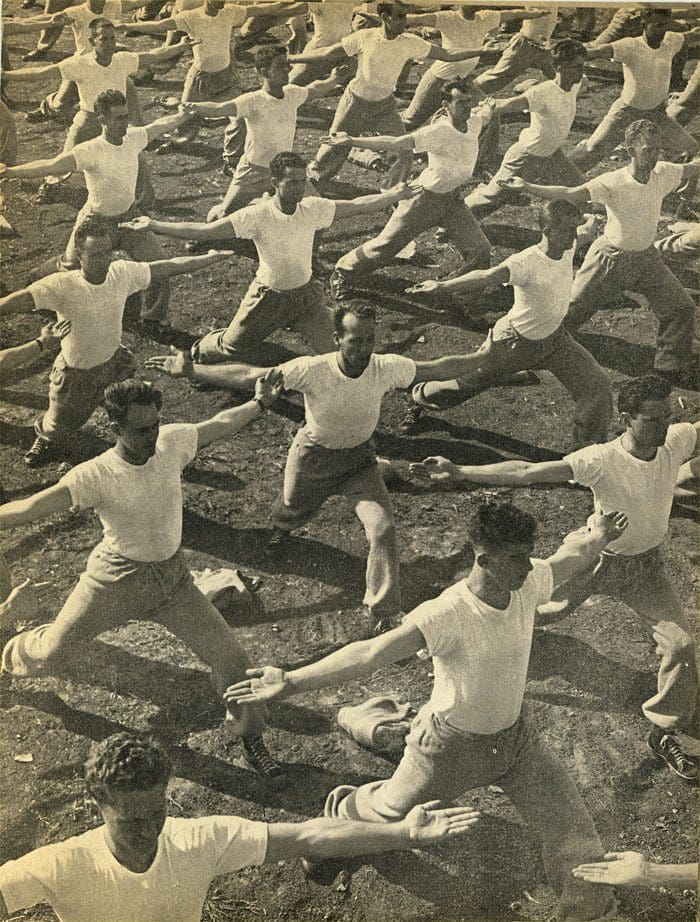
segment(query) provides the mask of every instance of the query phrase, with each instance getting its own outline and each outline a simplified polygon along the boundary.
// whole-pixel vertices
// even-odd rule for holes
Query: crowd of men
[[[0,919],[45,900],[65,922],[198,920],[212,878],[246,866],[301,856],[308,869],[325,858],[423,846],[467,833],[480,817],[469,808],[444,806],[473,788],[498,783],[537,838],[560,921],[611,918],[617,906],[612,887],[662,880],[687,884],[689,868],[657,869],[635,853],[606,854],[588,807],[566,767],[522,710],[534,627],[572,612],[593,593],[624,601],[659,655],[656,691],[639,705],[649,724],[647,747],[677,778],[695,785],[700,768],[683,737],[699,738],[699,679],[693,630],[661,551],[675,497],[695,498],[699,424],[672,422],[673,388],[695,388],[696,306],[682,278],[700,255],[695,195],[700,165],[692,121],[699,111],[698,30],[691,11],[627,7],[606,18],[582,9],[574,20],[552,3],[536,9],[342,0],[241,3],[221,1],[47,0],[44,14],[9,19],[5,35],[39,32],[38,42],[18,68],[3,48],[3,93],[32,80],[45,97],[27,119],[68,125],[63,151],[52,157],[17,163],[16,112],[0,102],[0,233],[12,234],[12,179],[40,179],[39,200],[47,203],[72,173],[82,173],[88,194],[69,235],[33,272],[29,284],[0,298],[0,314],[55,313],[34,339],[0,353],[0,375],[46,353],[54,355],[47,403],[24,459],[31,469],[67,458],[78,430],[102,407],[116,443],[108,451],[69,468],[54,485],[0,506],[0,526],[11,529],[80,508],[96,511],[104,534],[56,618],[18,632],[25,583],[13,590],[4,561],[0,575],[3,682],[44,675],[69,658],[89,657],[93,638],[132,619],[153,620],[181,639],[207,666],[225,709],[223,731],[265,783],[284,791],[288,776],[263,739],[272,700],[370,676],[380,668],[426,654],[433,660],[433,692],[402,736],[403,755],[391,778],[329,791],[324,818],[297,824],[268,824],[231,817],[166,818],[166,789],[173,765],[159,741],[134,733],[117,734],[94,747],[84,778],[105,825],[0,866]],[[253,663],[221,613],[194,582],[182,552],[182,472],[205,446],[233,436],[270,410],[284,390],[303,394],[305,421],[291,443],[273,514],[267,554],[274,559],[332,495],[347,495],[367,537],[366,637],[292,672]],[[515,504],[497,499],[476,502],[464,529],[474,560],[467,576],[406,614],[401,597],[398,527],[373,439],[385,393],[410,388],[402,432],[429,431],[431,417],[494,387],[515,387],[551,370],[571,397],[571,451],[558,461],[459,465],[437,454],[411,466],[412,477],[427,484],[462,481],[498,487],[575,483],[591,490],[594,510],[546,560],[533,557],[540,523]],[[418,236],[435,227],[462,260],[459,275],[419,281],[406,291],[432,301],[439,292],[461,292],[467,321],[485,292],[509,285],[514,297],[476,351],[423,361],[375,350],[377,315],[369,277],[415,249]],[[229,325],[200,334],[188,349],[152,356],[141,371],[122,339],[126,313],[137,298],[136,332],[168,342],[172,279],[252,254],[259,267]],[[231,181],[220,203],[190,222],[156,219],[158,176],[146,149],[188,153],[203,124],[226,118],[222,168]],[[659,321],[653,363],[616,389],[602,359],[580,343],[579,328],[630,290]],[[162,394],[151,382],[155,373],[237,393],[239,403],[199,423],[160,424]],[[532,201],[538,203],[539,241],[495,263],[484,217]],[[574,146],[569,136],[600,59],[621,64],[622,92],[589,137]],[[318,275],[317,256],[334,221],[383,212],[383,230],[338,258],[328,282]],[[137,88],[187,53],[193,55],[175,112],[146,124]],[[305,105],[341,93],[328,133],[310,162],[295,149],[298,114]],[[353,198],[330,197],[330,182],[348,158],[368,169],[386,165],[381,190]],[[265,364],[265,340],[278,330],[298,332],[309,352],[278,365]],[[486,41],[502,27],[512,35],[492,66],[479,66]],[[41,65],[65,26],[74,33],[75,55]],[[522,112],[528,124],[501,157],[502,120]],[[240,94],[238,71],[250,49],[261,88]],[[428,64],[404,108],[397,93],[414,63]],[[133,35],[163,38],[154,51],[129,51]],[[684,221],[658,235],[670,200]],[[160,237],[180,239],[185,255],[166,258]],[[623,433],[611,439],[615,411]]]

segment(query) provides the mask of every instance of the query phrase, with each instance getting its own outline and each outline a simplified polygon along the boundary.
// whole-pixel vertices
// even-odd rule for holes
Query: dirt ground
[[[223,741],[219,725],[222,711],[200,662],[166,632],[150,623],[133,622],[96,640],[89,660],[66,664],[60,677],[13,681],[5,695],[0,746],[0,861],[79,832],[98,822],[85,803],[79,772],[90,743],[123,728],[151,730],[172,744],[178,762],[169,802],[173,815],[232,813],[273,822],[317,816],[332,786],[386,777],[393,765],[357,747],[336,726],[336,709],[374,694],[390,694],[419,706],[430,692],[431,663],[417,659],[381,672],[365,683],[333,688],[272,707],[269,747],[289,768],[289,784],[274,794],[240,764],[237,747]],[[342,499],[332,499],[278,562],[265,559],[270,507],[280,487],[286,451],[304,415],[299,396],[292,395],[230,442],[204,449],[185,472],[185,553],[192,568],[235,566],[262,579],[265,614],[234,625],[255,663],[296,666],[362,635],[365,543],[361,527]],[[643,629],[629,609],[595,596],[572,617],[535,633],[526,702],[539,731],[572,771],[608,849],[638,849],[657,861],[692,861],[696,856],[696,792],[653,762],[644,747],[648,728],[639,706],[655,682],[655,658]],[[297,861],[251,870],[216,882],[205,913],[210,921],[547,919],[553,905],[536,844],[499,788],[470,791],[460,800],[484,811],[478,829],[457,845],[358,862],[325,885],[306,880]],[[513,498],[542,524],[537,554],[549,555],[567,532],[582,524],[591,505],[588,491],[567,487],[523,490],[431,489],[408,480],[408,463],[434,453],[474,464],[509,458],[540,460],[561,457],[569,448],[571,402],[556,380],[545,371],[538,387],[496,389],[437,417],[417,436],[406,437],[398,430],[407,395],[388,395],[377,435],[379,452],[393,460],[400,477],[391,487],[399,532],[405,610],[439,592],[469,565],[462,526],[475,500],[487,492]],[[412,281],[458,271],[460,259],[431,232],[419,239],[419,259],[378,272],[370,282],[372,299],[378,304],[380,349],[425,358],[478,347],[484,331],[453,324],[448,304],[402,294]],[[3,542],[17,582],[26,577],[50,583],[42,593],[42,613],[48,621],[57,612],[99,537],[99,522],[91,513],[73,512],[59,519],[16,530]],[[228,321],[256,270],[252,261],[233,257],[230,262],[175,282],[170,318],[181,333],[158,343],[131,328],[123,339],[141,360]],[[28,495],[56,481],[66,464],[28,470],[21,459],[33,438],[32,421],[47,404],[48,364],[44,361],[3,381],[0,456],[6,500]],[[2,277],[9,291],[24,286],[29,269],[65,244],[83,193],[77,181],[57,205],[35,205],[36,180],[10,184],[10,216],[20,235],[2,244]],[[203,129],[193,154],[150,155],[159,201],[156,216],[172,220],[201,220],[227,187],[219,166],[223,125]],[[615,385],[652,367],[655,324],[644,304],[597,314],[580,337],[613,375]],[[691,515],[674,509],[667,544],[667,566],[692,617],[696,608],[697,531]],[[20,134],[20,162],[58,153],[65,130],[61,125],[30,125],[23,116],[53,83],[8,86]],[[660,890],[619,894],[621,920],[693,920],[697,910],[692,894]],[[164,420],[198,422],[230,403],[228,394],[164,380]],[[503,209],[487,222],[496,261],[536,240],[534,208]],[[337,257],[379,229],[387,216],[339,221],[327,232],[320,254],[320,276],[326,280]],[[619,91],[618,83],[595,78],[581,105],[572,140],[587,136]],[[311,156],[331,119],[338,97],[304,108],[297,138],[298,150]],[[164,113],[157,100],[180,91],[186,64],[182,63],[139,93],[149,122]],[[105,449],[111,440],[101,410],[76,439],[69,465]],[[347,165],[327,192],[348,198],[376,189],[378,176]],[[27,341],[39,330],[35,317],[9,319],[2,345]],[[694,420],[698,409],[694,393],[673,391],[677,420]],[[280,334],[270,348],[270,362],[304,347],[292,334]],[[14,66],[31,41],[22,37],[7,41]],[[523,125],[515,119],[503,129],[502,151]],[[258,86],[250,66],[241,69],[241,91]],[[48,60],[57,61],[72,48],[65,34]],[[475,307],[489,311],[503,301],[497,291]],[[53,919],[50,911],[38,908],[20,918]],[[162,238],[170,255],[182,254],[182,243]],[[18,0],[7,0],[5,15],[20,15]],[[154,45],[143,37],[132,41],[139,51]]]

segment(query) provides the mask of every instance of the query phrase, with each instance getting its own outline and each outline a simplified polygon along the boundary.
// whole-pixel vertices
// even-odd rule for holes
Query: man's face
[[[644,401],[641,411],[636,415],[622,414],[622,419],[633,436],[635,443],[641,448],[653,449],[665,444],[669,426],[672,421],[671,397],[662,400],[650,400]]]
[[[121,106],[117,105],[108,110],[97,118],[103,126],[110,140],[115,141],[123,139],[127,131],[129,124],[129,111],[126,105]]]
[[[560,74],[560,78],[561,82],[565,87],[570,88],[581,81],[583,77],[586,58],[581,56],[559,61],[557,68]]]
[[[669,19],[663,16],[649,15],[643,20],[643,27],[644,35],[649,44],[659,46],[669,28]]]
[[[160,421],[159,412],[154,403],[148,404],[132,404],[129,408],[123,423],[113,423],[112,427],[122,445],[135,463],[145,464],[155,453],[159,432]]]
[[[263,76],[266,78],[269,83],[275,86],[285,86],[288,82],[291,66],[287,58],[286,53],[279,53],[274,56]]]
[[[112,23],[104,23],[98,27],[91,36],[90,40],[97,54],[104,56],[111,56],[115,53],[116,47],[116,34]]]
[[[277,192],[282,203],[290,205],[299,203],[304,196],[307,180],[305,167],[287,167],[283,176],[275,181]]]
[[[106,0],[89,0],[88,5],[91,11],[97,15],[101,16],[103,14],[106,2]]]
[[[486,548],[477,552],[477,557],[480,565],[488,574],[494,585],[501,590],[513,592],[519,590],[523,585],[532,569],[531,559],[534,549],[533,543],[518,543]]]
[[[386,30],[388,37],[392,38],[397,37],[404,32],[407,26],[407,12],[399,5],[394,5],[389,14],[382,14],[381,18]]]
[[[543,233],[552,248],[562,252],[568,251],[574,244],[579,226],[584,220],[582,215],[578,221],[574,216],[562,215],[556,215],[545,222],[543,229]]]
[[[105,233],[98,236],[87,236],[78,252],[78,258],[83,274],[91,278],[102,278],[106,275],[112,260],[112,245],[110,237]]]
[[[446,102],[446,108],[455,123],[462,125],[466,123],[470,116],[472,105],[472,98],[470,94],[456,89],[452,89],[450,97]]]
[[[110,847],[118,860],[132,860],[136,864],[144,863],[155,856],[158,840],[166,818],[166,785],[159,785],[142,791],[115,791],[111,793],[109,803],[98,803],[98,807],[105,824]]]
[[[658,161],[660,154],[660,141],[658,132],[654,132],[650,129],[642,132],[627,146],[630,154],[641,169],[654,169]]]
[[[225,4],[225,0],[206,0],[206,5],[209,12],[215,14],[219,12],[224,8]]]
[[[373,318],[361,318],[352,313],[347,313],[343,319],[342,324],[342,333],[334,332],[334,340],[340,351],[345,368],[351,373],[358,376],[364,372],[370,361],[375,343],[375,322]]]

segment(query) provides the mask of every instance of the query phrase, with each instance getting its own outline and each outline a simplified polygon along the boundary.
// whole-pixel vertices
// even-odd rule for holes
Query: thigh
[[[397,253],[409,242],[422,232],[434,226],[441,220],[444,210],[441,206],[440,197],[424,191],[411,199],[407,199],[399,203],[392,213],[387,223],[376,239],[376,242],[386,244],[392,243],[397,245]]]
[[[622,292],[632,280],[636,280],[635,274],[628,271],[622,254],[607,247],[598,240],[589,249],[574,279],[572,293],[572,302],[585,301],[594,303],[597,310]]]
[[[139,262],[148,262],[157,261],[165,258],[165,253],[162,245],[158,237],[150,231],[140,232],[134,232],[123,228],[120,233],[120,245],[132,259]]]
[[[602,368],[589,351],[580,344],[564,329],[560,328],[544,367],[551,371],[574,398],[586,395],[604,395],[611,394],[611,383],[608,373]]]
[[[491,253],[491,244],[471,210],[463,201],[458,200],[443,218],[442,223],[453,243],[464,257],[474,253]]]
[[[347,479],[343,492],[353,506],[355,513],[363,525],[374,524],[383,519],[388,525],[393,525],[394,521],[391,499],[376,461]]]
[[[691,296],[668,266],[664,262],[656,248],[651,248],[638,258],[643,267],[635,280],[636,284],[634,290],[642,294],[647,298],[650,308],[657,314],[671,314],[676,312],[679,306],[687,307],[691,312],[694,308]]]
[[[377,130],[392,136],[401,136],[406,134],[406,126],[400,115],[393,96],[392,96],[381,113],[378,118],[372,120],[371,128],[376,131]],[[399,152],[399,155],[413,156],[410,151],[405,152]]]
[[[623,139],[626,128],[636,120],[640,118],[640,112],[626,105],[621,99],[617,99],[612,105],[603,119],[588,140],[587,144],[588,148],[603,144],[613,146]]]
[[[338,131],[345,131],[351,135],[363,127],[362,119],[362,115],[364,108],[361,101],[347,88],[343,94],[338,104],[330,130],[331,134]]]
[[[646,626],[650,628],[660,621],[673,621],[693,636],[694,630],[688,620],[678,593],[673,583],[665,572],[663,562],[660,556],[656,559],[649,561],[641,568],[636,578],[627,581],[624,589],[620,594],[622,598],[643,620]]]
[[[301,302],[299,310],[296,317],[290,326],[309,343],[316,354],[323,354],[334,349],[333,332],[333,320],[331,311],[328,305],[322,284],[317,279],[312,279],[297,295]]]
[[[686,154],[695,154],[698,149],[698,141],[680,124],[675,119],[668,115],[665,108],[661,107],[655,112],[652,120],[659,125],[661,133],[661,143],[664,150],[673,158]]]
[[[586,180],[584,175],[561,149],[559,149],[547,158],[538,158],[544,160],[542,177],[549,184],[555,183],[567,186],[576,186],[585,184]]]
[[[78,213],[62,259],[62,263],[67,269],[76,268],[78,267],[77,253],[75,247],[75,236],[78,229],[90,214],[91,211],[87,201]]]
[[[283,294],[254,280],[251,284],[236,314],[224,335],[224,343],[231,348],[244,349],[248,346],[258,345],[271,333],[288,325]]]

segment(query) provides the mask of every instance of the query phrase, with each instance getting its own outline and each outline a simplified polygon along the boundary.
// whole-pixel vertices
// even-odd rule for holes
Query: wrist
[[[257,405],[260,410],[260,415],[266,413],[269,407],[264,401],[262,397],[257,395],[253,398],[253,402]]]

